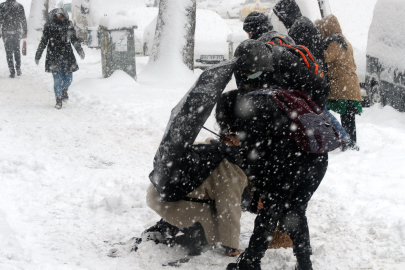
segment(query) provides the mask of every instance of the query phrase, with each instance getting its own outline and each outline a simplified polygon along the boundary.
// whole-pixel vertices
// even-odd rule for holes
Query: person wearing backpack
[[[6,56],[9,69],[10,73],[9,78],[15,78],[15,75],[20,76],[22,75],[21,68],[21,63],[20,42],[21,38],[27,38],[27,23],[25,15],[24,7],[15,0],[8,0],[0,4],[0,38],[3,38],[4,45],[6,52]]]
[[[361,96],[359,80],[356,73],[356,66],[353,54],[353,47],[343,34],[337,16],[330,15],[316,22],[325,41],[325,61],[327,65],[331,89],[331,93],[327,105],[328,108],[340,114],[342,125],[349,134],[351,141],[345,142],[342,146],[342,150],[352,149],[358,151],[356,130],[355,115],[362,113]]]
[[[225,106],[229,108],[226,122],[217,119],[221,129],[228,129],[239,134],[244,161],[243,169],[249,176],[253,185],[256,200],[260,199],[263,208],[259,211],[255,221],[254,230],[247,249],[241,254],[236,263],[229,264],[226,270],[261,270],[261,261],[268,247],[271,238],[279,221],[281,230],[289,235],[293,242],[293,252],[297,259],[296,269],[303,270],[313,269],[310,257],[312,253],[306,215],[306,209],[309,201],[321,182],[326,172],[328,164],[328,150],[316,153],[312,153],[304,150],[293,137],[297,128],[291,120],[294,115],[294,111],[288,116],[271,97],[271,86],[278,86],[276,92],[282,91],[287,94],[293,89],[312,98],[321,117],[321,124],[327,127],[331,125],[321,112],[320,108],[324,108],[329,95],[329,88],[324,79],[306,64],[300,53],[295,54],[293,49],[272,45],[266,45],[261,42],[253,40],[246,40],[236,49],[235,54],[239,59],[235,73],[243,73],[250,79],[256,80],[253,88],[247,90],[243,88],[223,94],[217,106]],[[334,146],[338,147],[339,143]]]
[[[76,36],[76,32],[72,24],[69,20],[68,14],[62,7],[51,11],[48,15],[48,20],[44,27],[43,34],[35,56],[35,63],[38,65],[43,52],[47,48],[45,67],[46,72],[52,73],[54,80],[54,89],[56,100],[55,108],[60,109],[62,108],[62,101],[68,101],[68,89],[73,80],[73,72],[76,72],[79,68],[73,52],[72,44],[83,61],[85,54],[83,49],[81,46],[81,40]]]
[[[308,48],[315,58],[317,62],[323,64],[324,60],[323,46],[322,37],[319,31],[311,20],[307,17],[303,16],[297,3],[293,0],[280,0],[273,8],[274,13],[284,25],[288,31],[288,35],[294,40],[295,44],[304,46]]]

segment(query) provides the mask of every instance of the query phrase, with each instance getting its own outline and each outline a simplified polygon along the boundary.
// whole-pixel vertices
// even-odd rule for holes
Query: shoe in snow
[[[301,254],[296,256],[297,259],[297,263],[295,267],[295,270],[313,270],[312,265],[312,263],[310,259],[310,255],[306,254]]]
[[[17,76],[21,76],[22,74],[21,70],[19,68],[17,71]]]
[[[205,234],[204,229],[201,224],[202,223],[197,222],[193,226],[180,230],[183,234],[176,236],[170,240],[170,244],[179,246],[186,251],[188,256],[197,256],[211,248],[210,247],[207,240]]]
[[[63,91],[62,96],[62,100],[65,101],[67,101],[69,99],[68,94],[68,90],[66,89],[64,90]]]
[[[57,109],[61,109],[62,107],[62,98],[56,98],[56,103],[55,108]]]
[[[342,152],[346,151],[347,150],[352,150],[359,151],[360,149],[358,145],[354,141],[350,140],[351,141],[343,141],[341,147]]]
[[[8,76],[11,78],[15,78],[15,73],[12,73]]]
[[[243,252],[238,258],[236,263],[231,263],[227,266],[226,270],[261,270],[261,268],[260,263],[255,262],[251,259],[247,257],[246,252]]]
[[[177,235],[180,230],[180,229],[174,226],[167,222],[163,219],[161,219],[153,226],[149,228],[142,233],[142,238],[147,241],[149,240],[155,241],[156,244],[161,243],[165,240],[163,239],[168,239],[172,238],[176,235]]]

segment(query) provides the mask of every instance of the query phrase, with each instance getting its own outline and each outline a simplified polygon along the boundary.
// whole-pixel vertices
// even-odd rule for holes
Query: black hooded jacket
[[[295,0],[281,0],[274,6],[273,10],[277,17],[283,22],[284,26],[288,29],[288,33],[290,37],[294,40],[297,45],[302,45],[308,48],[315,58],[319,64],[324,65],[324,56],[323,43],[321,34],[312,21],[306,17],[302,15],[299,7]]]
[[[9,32],[15,32],[9,34],[16,34],[21,32],[23,36],[27,35],[27,23],[23,6],[14,0],[8,0],[0,4],[0,26],[2,35],[8,36]]]
[[[223,94],[217,106],[216,119],[222,131],[238,133],[241,143],[241,151],[243,162],[243,169],[260,196],[260,191],[266,190],[269,182],[276,179],[282,184],[288,184],[289,173],[297,170],[308,171],[310,167],[319,165],[312,164],[311,160],[321,157],[327,158],[328,154],[311,154],[300,149],[294,140],[289,138],[292,126],[287,116],[269,96],[257,94],[256,90],[266,90],[273,85],[286,89],[300,90],[311,97],[314,102],[323,109],[329,95],[329,88],[323,79],[309,71],[305,64],[295,55],[280,46],[268,46],[259,41],[246,40],[236,49],[235,56],[240,58],[234,74],[243,73],[251,74],[263,69],[263,74],[257,79],[244,81],[243,83],[250,85],[250,88],[241,88],[238,84],[238,90],[231,91]],[[252,205],[258,206],[255,199]],[[267,56],[262,55],[267,49]],[[279,71],[281,78],[276,78]]]
[[[84,57],[84,52],[80,44],[81,40],[76,36],[76,32],[72,24],[68,19],[68,14],[62,9],[54,9],[49,13],[47,22],[44,27],[43,35],[37,50],[35,59],[39,61],[46,46],[47,50],[45,68],[46,72],[55,73],[59,73],[60,71],[62,60],[65,64],[65,73],[71,73],[76,71],[79,69],[72,47],[73,44],[78,54]],[[55,16],[60,13],[64,15],[64,19],[58,24],[55,19]]]

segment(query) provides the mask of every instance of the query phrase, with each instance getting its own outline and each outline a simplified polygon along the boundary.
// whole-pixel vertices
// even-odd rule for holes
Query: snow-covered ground
[[[123,72],[116,72],[110,79],[101,78],[100,50],[86,49],[86,60],[79,60],[80,71],[74,74],[74,82],[70,90],[70,101],[60,110],[55,110],[52,76],[44,72],[44,56],[38,67],[34,62],[34,54],[37,44],[28,44],[28,56],[23,57],[23,77],[9,79],[4,56],[0,62],[0,139],[1,143],[0,168],[0,269],[164,269],[160,264],[179,254],[166,247],[143,243],[137,253],[127,253],[128,246],[120,247],[120,259],[106,256],[112,247],[110,243],[129,240],[160,219],[145,203],[145,192],[149,184],[148,175],[152,168],[152,160],[162,135],[171,110],[193,82],[154,85],[150,81],[142,82],[142,72],[137,83]],[[405,145],[405,114],[388,107],[376,106],[364,110],[364,114],[357,118],[358,138],[361,151],[334,152],[330,154],[330,165],[326,177],[310,203],[308,213],[312,240],[314,269],[405,269],[405,181],[404,159]],[[212,250],[184,265],[182,269],[223,269],[235,259],[222,257],[223,250]],[[292,249],[268,251],[263,262],[263,269],[292,269],[295,262]],[[253,225],[254,215],[243,214],[240,248],[246,248]],[[147,58],[139,57],[137,63],[139,73],[146,66]],[[206,126],[216,129],[212,117]],[[201,137],[210,136],[204,132]]]
[[[121,257],[113,258],[107,256],[115,243],[128,240],[156,222],[160,218],[146,206],[145,197],[154,155],[164,131],[171,110],[190,87],[201,71],[197,70],[186,78],[168,83],[155,83],[142,73],[148,60],[144,57],[137,57],[138,83],[121,71],[106,79],[101,77],[100,51],[85,48],[86,60],[78,60],[80,68],[74,75],[74,82],[70,89],[70,101],[60,110],[54,109],[53,76],[44,72],[45,53],[38,66],[33,62],[37,43],[28,43],[28,56],[23,57],[23,76],[13,79],[8,78],[3,43],[0,44],[0,269],[66,270],[165,269],[161,264],[181,255],[164,246],[144,242],[136,253],[129,253],[130,245],[116,246]],[[405,269],[405,168],[405,114],[388,107],[375,106],[364,109],[363,115],[357,118],[358,140],[361,148],[359,152],[331,152],[327,175],[308,206],[308,215],[312,244],[314,269]],[[236,259],[222,257],[223,250],[211,250],[183,265],[181,269],[223,269]],[[262,269],[294,269],[295,259],[291,249],[267,251]],[[253,226],[254,215],[243,213],[240,248],[246,248]],[[348,17],[354,14],[348,0],[343,0],[347,3]],[[205,126],[216,129],[212,116]],[[211,135],[201,132],[201,139]],[[227,89],[236,87],[233,80]],[[344,4],[340,6],[343,17]],[[234,21],[235,27],[241,24]]]

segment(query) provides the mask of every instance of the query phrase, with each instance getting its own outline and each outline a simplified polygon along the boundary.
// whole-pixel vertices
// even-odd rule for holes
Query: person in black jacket
[[[8,0],[0,5],[0,37],[3,37],[4,46],[5,46],[7,60],[10,73],[10,78],[14,78],[17,70],[17,75],[22,76],[21,67],[20,40],[27,37],[27,23],[23,6],[14,0]],[[13,57],[15,58],[15,66],[14,62]]]
[[[318,62],[324,65],[323,40],[321,34],[312,21],[308,17],[303,16],[297,3],[293,0],[281,0],[274,6],[273,11],[275,14],[288,30],[288,35],[294,40],[297,45],[302,45],[308,48]]]
[[[62,98],[65,102],[68,98],[68,89],[73,79],[73,73],[79,69],[76,59],[73,52],[72,45],[74,46],[81,59],[85,59],[85,54],[81,46],[81,40],[76,36],[76,32],[72,24],[69,20],[68,14],[63,9],[59,8],[51,11],[48,15],[48,20],[44,27],[43,34],[35,56],[35,61],[37,66],[44,50],[47,47],[45,67],[46,72],[52,73],[54,80],[54,89],[57,102],[55,108],[60,109],[62,108]]]
[[[239,134],[242,151],[245,161],[243,167],[253,185],[254,195],[256,202],[260,198],[263,208],[259,210],[255,222],[254,230],[247,249],[239,258],[237,263],[228,264],[227,270],[259,270],[261,262],[278,222],[281,230],[290,236],[293,242],[293,250],[297,260],[296,270],[309,270],[313,268],[310,258],[312,253],[306,216],[307,204],[321,182],[326,172],[328,163],[328,154],[311,154],[300,149],[294,140],[287,137],[291,134],[291,124],[285,114],[268,96],[257,94],[256,90],[269,88],[273,84],[285,89],[293,89],[300,90],[311,97],[314,102],[323,109],[329,96],[329,89],[324,80],[309,70],[299,57],[281,47],[268,47],[261,42],[252,40],[246,40],[236,49],[235,56],[240,58],[238,66],[235,72],[245,73],[249,79],[255,77],[254,88],[248,89],[241,89],[223,94],[217,107],[225,107],[222,114],[222,119],[216,119],[222,129],[228,129]],[[268,61],[277,57],[281,57],[281,61]],[[286,136],[273,136],[275,131]],[[281,50],[281,56],[276,56],[276,50]]]

